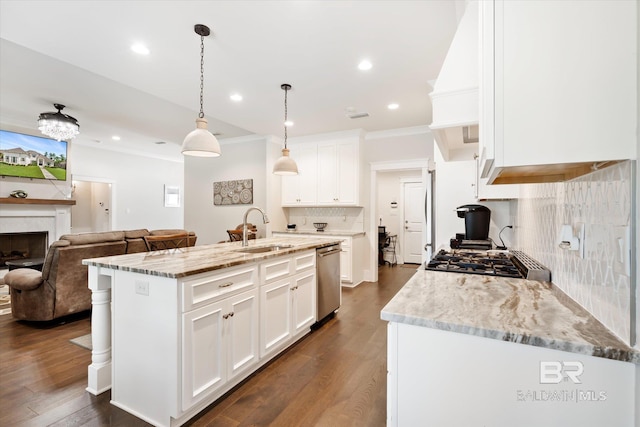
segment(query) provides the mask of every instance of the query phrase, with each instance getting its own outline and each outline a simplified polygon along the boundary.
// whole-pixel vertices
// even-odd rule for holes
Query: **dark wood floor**
[[[343,305],[335,317],[295,345],[187,424],[196,426],[384,426],[386,418],[386,322],[380,320],[380,310],[414,273],[416,266],[380,267],[378,283],[364,283],[353,289],[343,289]],[[72,338],[90,333],[90,319],[88,314],[68,319],[61,323],[43,325],[14,321],[10,315],[0,316],[0,426],[148,426],[148,424],[111,405],[109,391],[95,397],[85,391],[87,380],[87,367],[91,362],[91,352],[69,342]]]

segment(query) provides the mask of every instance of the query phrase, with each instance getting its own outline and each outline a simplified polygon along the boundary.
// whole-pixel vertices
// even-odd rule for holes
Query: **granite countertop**
[[[583,308],[551,283],[529,280],[423,270],[419,270],[381,311],[381,318],[387,321],[421,326],[454,332],[600,357],[640,364],[640,351],[630,348]]]
[[[341,242],[335,239],[304,237],[282,237],[280,238],[273,238],[250,240],[248,248],[272,245],[291,245],[291,247],[263,253],[248,253],[238,252],[242,249],[241,242],[232,242],[150,252],[146,252],[106,257],[85,259],[81,262],[85,265],[103,267],[117,270],[128,271],[169,278],[179,278],[215,270],[291,254],[297,252],[324,247]]]
[[[319,232],[314,229],[310,229],[308,230],[289,230],[273,231],[273,233],[283,234],[302,235],[312,235],[320,237],[324,236],[335,236],[356,237],[365,236],[365,231],[346,231],[330,230],[326,230],[322,232]]]

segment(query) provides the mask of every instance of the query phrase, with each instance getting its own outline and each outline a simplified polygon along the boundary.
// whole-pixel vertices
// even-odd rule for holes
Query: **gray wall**
[[[72,163],[72,175],[90,177],[114,182],[112,189],[114,200],[111,210],[113,217],[113,229],[128,229],[145,228],[149,229],[174,228],[184,228],[184,204],[178,208],[164,208],[164,185],[179,185],[184,191],[183,176],[183,163],[147,157],[73,144],[69,156]]]
[[[245,211],[253,205],[266,209],[267,201],[267,159],[269,158],[267,137],[245,137],[221,144],[222,156],[214,158],[185,157],[185,172],[184,181],[186,190],[184,195],[185,215],[185,228],[195,231],[198,236],[198,245],[214,243],[228,239],[226,229],[231,229],[242,222]],[[253,204],[213,206],[213,182],[233,180],[253,179]],[[266,228],[258,212],[252,212],[247,221],[257,225],[259,237],[266,237]]]

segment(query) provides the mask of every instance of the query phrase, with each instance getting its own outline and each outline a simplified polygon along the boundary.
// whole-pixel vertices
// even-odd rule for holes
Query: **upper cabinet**
[[[314,144],[300,144],[294,147],[290,147],[290,154],[297,164],[299,173],[293,176],[283,176],[282,183],[282,204],[288,206],[312,206],[316,203],[317,197],[316,180],[317,182],[317,146]]]
[[[480,1],[480,135],[481,173],[491,184],[563,181],[586,173],[611,161],[636,158],[636,127],[638,123],[637,94],[637,1],[574,1],[570,0],[538,1]]]
[[[290,145],[291,156],[298,164],[299,176],[282,176],[282,206],[358,206],[360,202],[360,135],[353,137],[317,142],[308,142]]]
[[[318,205],[357,205],[359,201],[359,176],[358,172],[359,154],[358,144],[352,141],[339,141],[337,142],[318,143],[318,187],[317,191],[318,197]]]

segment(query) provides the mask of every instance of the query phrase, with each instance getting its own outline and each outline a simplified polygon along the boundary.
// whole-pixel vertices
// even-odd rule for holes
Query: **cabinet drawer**
[[[290,256],[285,258],[277,258],[272,261],[263,262],[260,266],[260,272],[262,280],[262,285],[269,283],[288,277],[291,273],[291,260]]]
[[[183,313],[210,303],[237,292],[247,290],[255,286],[258,281],[258,269],[256,265],[244,266],[235,268],[225,269],[218,273],[207,273],[183,280],[182,282],[183,302]]]
[[[294,274],[298,273],[304,270],[311,268],[315,268],[316,255],[316,251],[314,250],[295,255],[293,258],[294,264]]]

